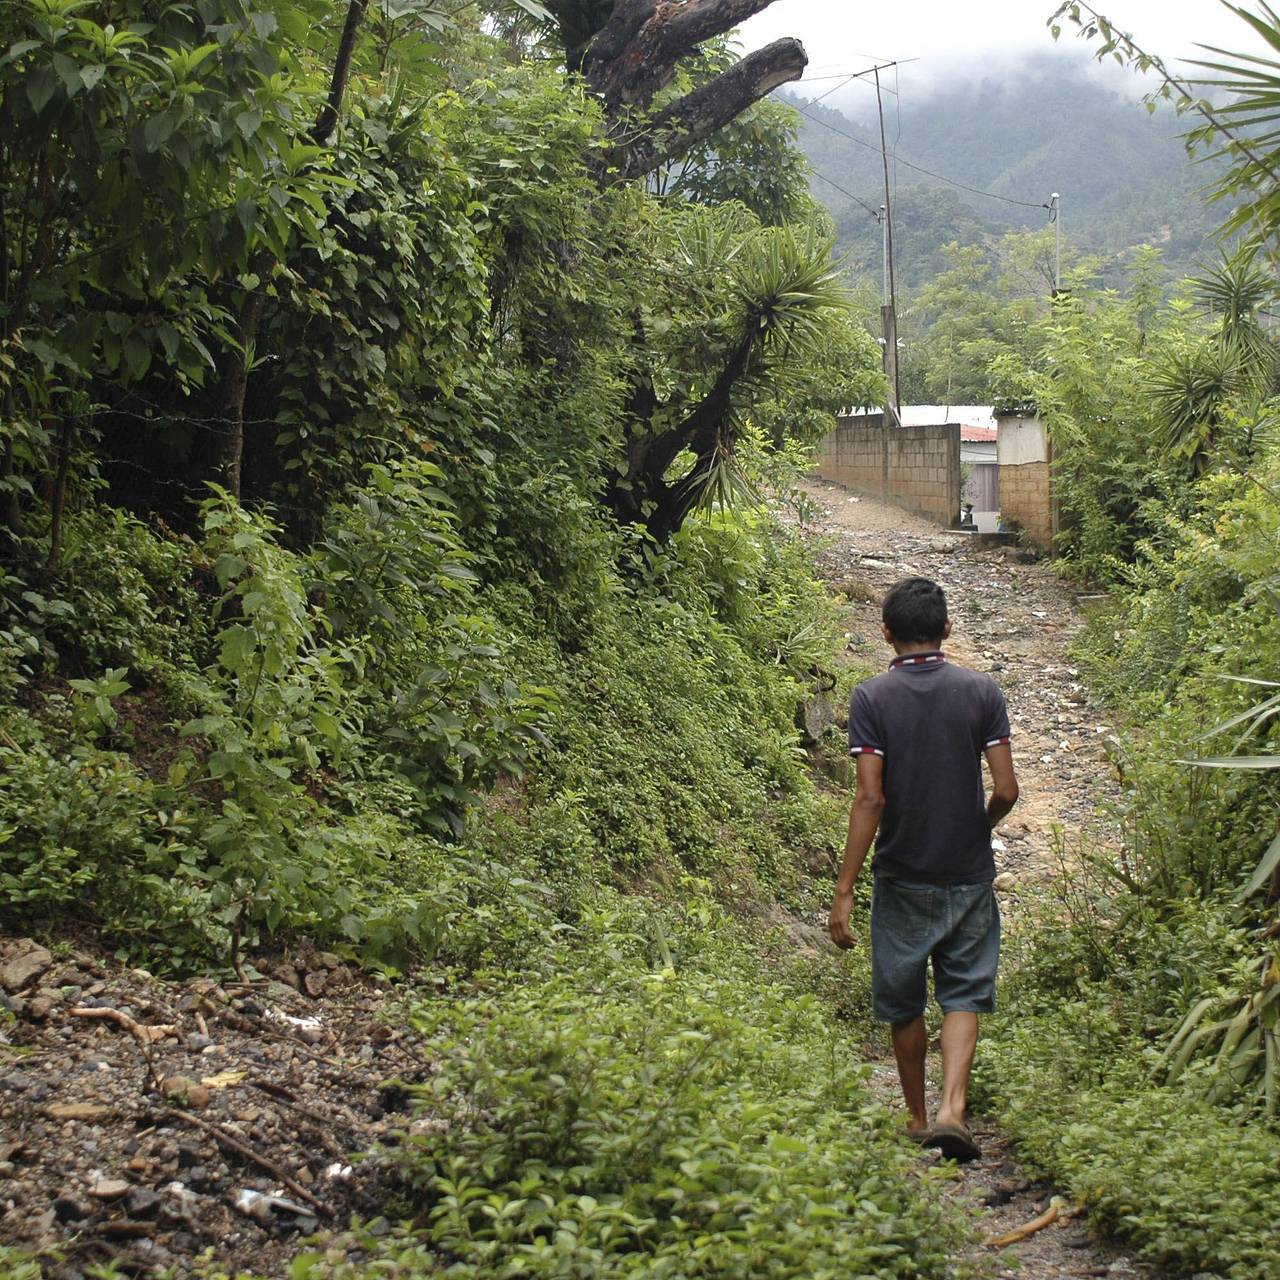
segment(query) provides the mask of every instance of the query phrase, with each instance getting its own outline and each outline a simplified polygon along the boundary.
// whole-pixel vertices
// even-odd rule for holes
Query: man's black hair
[[[948,618],[946,598],[942,588],[931,580],[920,577],[910,577],[894,585],[885,596],[882,611],[883,622],[899,644],[941,643]]]

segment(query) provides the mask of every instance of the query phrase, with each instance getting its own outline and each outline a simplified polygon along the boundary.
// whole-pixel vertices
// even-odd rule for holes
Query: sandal
[[[943,1157],[963,1163],[980,1158],[981,1151],[968,1128],[961,1124],[936,1124],[933,1128],[926,1145],[938,1149]]]

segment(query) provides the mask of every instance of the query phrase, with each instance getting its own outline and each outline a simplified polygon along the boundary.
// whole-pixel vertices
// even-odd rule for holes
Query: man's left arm
[[[986,809],[989,825],[993,830],[1011,811],[1020,795],[1013,764],[1011,742],[1011,730],[1006,702],[999,688],[992,681],[983,735],[983,747],[991,776],[992,790]]]
[[[992,830],[1006,817],[1013,808],[1019,796],[1019,789],[1013,763],[1011,747],[1006,743],[986,748],[986,756],[992,782],[992,791],[987,804],[987,819]]]

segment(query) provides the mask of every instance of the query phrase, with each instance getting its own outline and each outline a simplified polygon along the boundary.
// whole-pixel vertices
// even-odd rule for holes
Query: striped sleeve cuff
[[[866,754],[872,754],[883,757],[885,752],[882,749],[868,745],[850,746],[850,755],[855,756]]]
[[[1008,734],[1000,737],[994,738],[984,743],[984,750],[997,746],[1004,745],[1009,745],[1011,742],[1011,738]]]

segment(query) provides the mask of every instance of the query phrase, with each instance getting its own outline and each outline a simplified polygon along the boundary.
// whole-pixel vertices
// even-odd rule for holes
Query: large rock
[[[819,745],[826,729],[837,722],[836,709],[830,694],[825,690],[817,690],[808,699],[798,704],[795,719],[796,727],[802,735],[803,745],[810,750]]]
[[[29,939],[20,939],[0,970],[0,983],[8,992],[17,992],[28,986],[40,977],[52,966],[53,958],[48,950]]]

